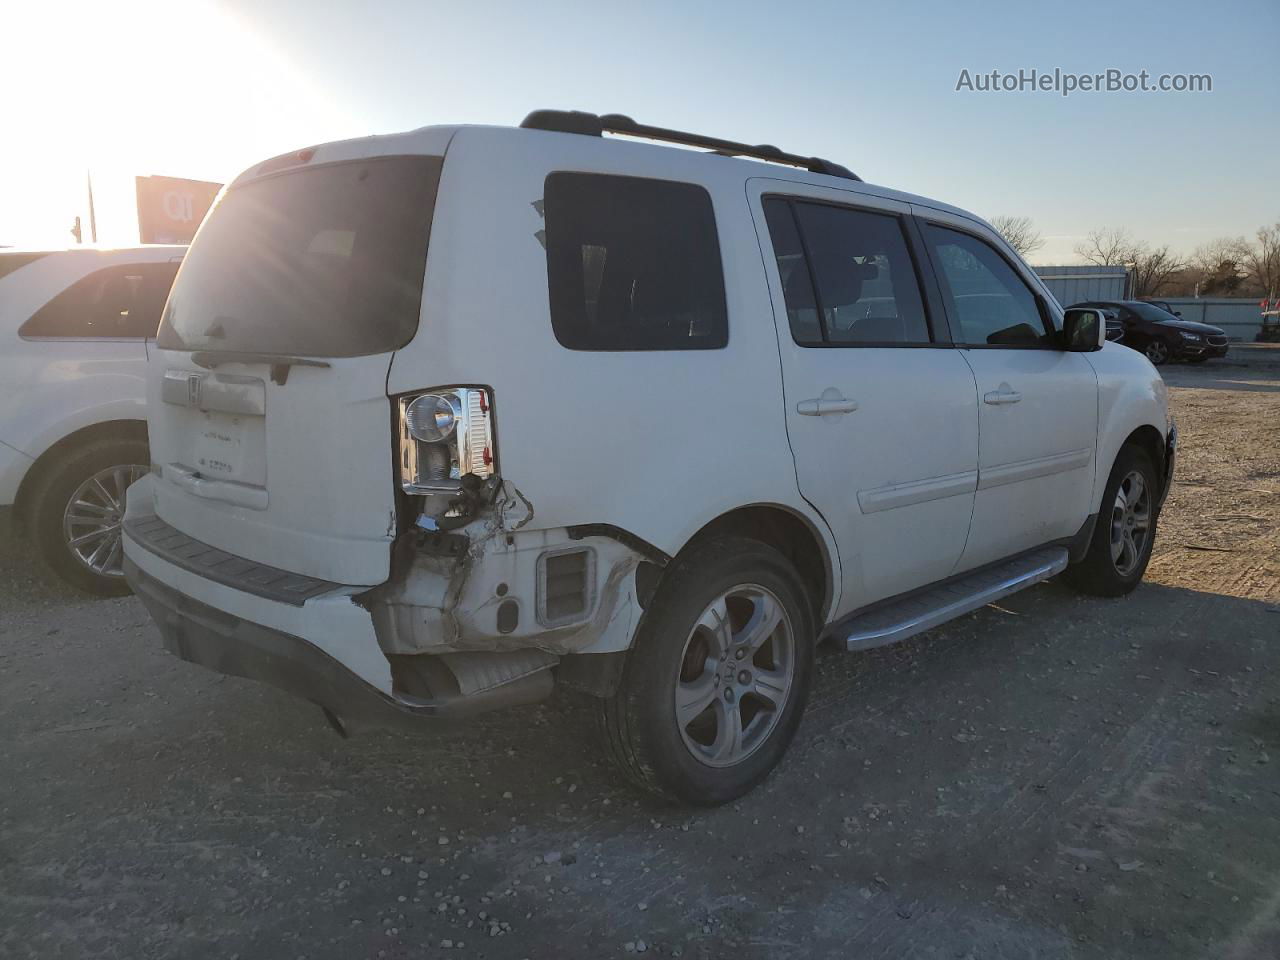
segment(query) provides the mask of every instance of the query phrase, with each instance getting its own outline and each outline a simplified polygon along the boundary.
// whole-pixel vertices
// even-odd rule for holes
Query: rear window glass
[[[18,332],[24,337],[103,338],[143,338],[155,336],[165,302],[178,267],[178,263],[143,263],[105,267],[84,277],[53,298],[27,321]]]
[[[162,348],[337,357],[386,353],[407,344],[417,330],[429,232],[442,161],[439,157],[392,157],[324,165],[271,176],[229,189],[210,213],[195,238],[172,291],[157,342]]]
[[[727,344],[727,316],[721,260],[712,203],[707,191],[693,184],[611,175],[557,172],[546,177],[544,201],[545,235],[551,317],[556,340],[569,349],[604,351],[715,349]]]
[[[1152,303],[1144,302],[1134,302],[1129,305],[1131,309],[1146,320],[1154,322],[1168,322],[1179,318],[1166,310]]]

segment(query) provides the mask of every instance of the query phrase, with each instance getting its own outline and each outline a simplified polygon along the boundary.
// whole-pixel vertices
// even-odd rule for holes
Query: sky
[[[954,203],[983,216],[1028,216],[1047,240],[1035,263],[1078,263],[1073,249],[1094,228],[1125,227],[1136,237],[1184,253],[1219,236],[1245,235],[1280,219],[1280,1],[1270,0],[1202,2],[838,2],[639,0],[627,3],[394,0],[117,0],[113,3],[1,0],[0,73],[5,83],[5,149],[0,151],[0,245],[66,245],[74,216],[88,220],[85,173],[92,174],[100,242],[137,242],[133,177],[153,174],[225,181],[257,160],[314,143],[441,123],[513,124],[539,106],[624,113],[646,122],[832,158],[873,182]],[[1211,74],[1212,93],[985,92],[955,89],[961,75],[1058,70],[1084,75],[1105,71]]]

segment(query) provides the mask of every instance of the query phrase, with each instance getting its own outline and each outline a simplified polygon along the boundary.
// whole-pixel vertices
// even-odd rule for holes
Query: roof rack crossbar
[[[641,124],[622,114],[598,115],[584,112],[543,109],[530,112],[519,125],[524,128],[601,137],[605,132],[707,149],[719,154],[755,158],[798,167],[817,173],[858,181],[860,177],[842,165],[817,157],[808,157],[787,153],[770,144],[750,145],[714,137]]]

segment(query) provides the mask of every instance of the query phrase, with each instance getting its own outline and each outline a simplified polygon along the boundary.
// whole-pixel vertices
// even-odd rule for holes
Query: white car
[[[120,529],[125,489],[149,469],[144,403],[147,338],[154,338],[164,302],[186,247],[146,246],[106,250],[84,248],[41,252],[0,251],[0,463],[0,509],[11,510],[16,530],[27,535],[37,557],[62,578],[89,592],[111,595],[129,591],[123,576]]]
[[[801,719],[820,638],[854,651],[902,639],[1067,569],[1084,590],[1114,596],[1142,578],[1174,459],[1163,381],[1143,356],[1106,342],[1098,310],[1062,311],[1037,277],[984,221],[949,205],[871,185],[829,161],[637,124],[626,117],[537,111],[518,128],[442,127],[313,147],[252,166],[227,189],[197,234],[167,306],[147,376],[153,471],[131,489],[125,526],[126,573],[175,654],[218,670],[271,682],[318,703],[343,727],[384,720],[384,708],[431,719],[538,701],[564,685],[598,696],[609,750],[634,781],[693,803],[721,803],[747,791],[776,765]]]

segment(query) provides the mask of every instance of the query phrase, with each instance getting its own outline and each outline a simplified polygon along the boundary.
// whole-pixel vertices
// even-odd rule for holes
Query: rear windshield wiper
[[[256,363],[269,364],[271,368],[270,377],[275,384],[284,385],[287,381],[290,368],[294,366],[304,366],[320,368],[328,368],[332,365],[328,362],[307,358],[248,352],[224,351],[196,351],[191,354],[192,362],[207,369],[213,369],[222,364],[231,363]]]

